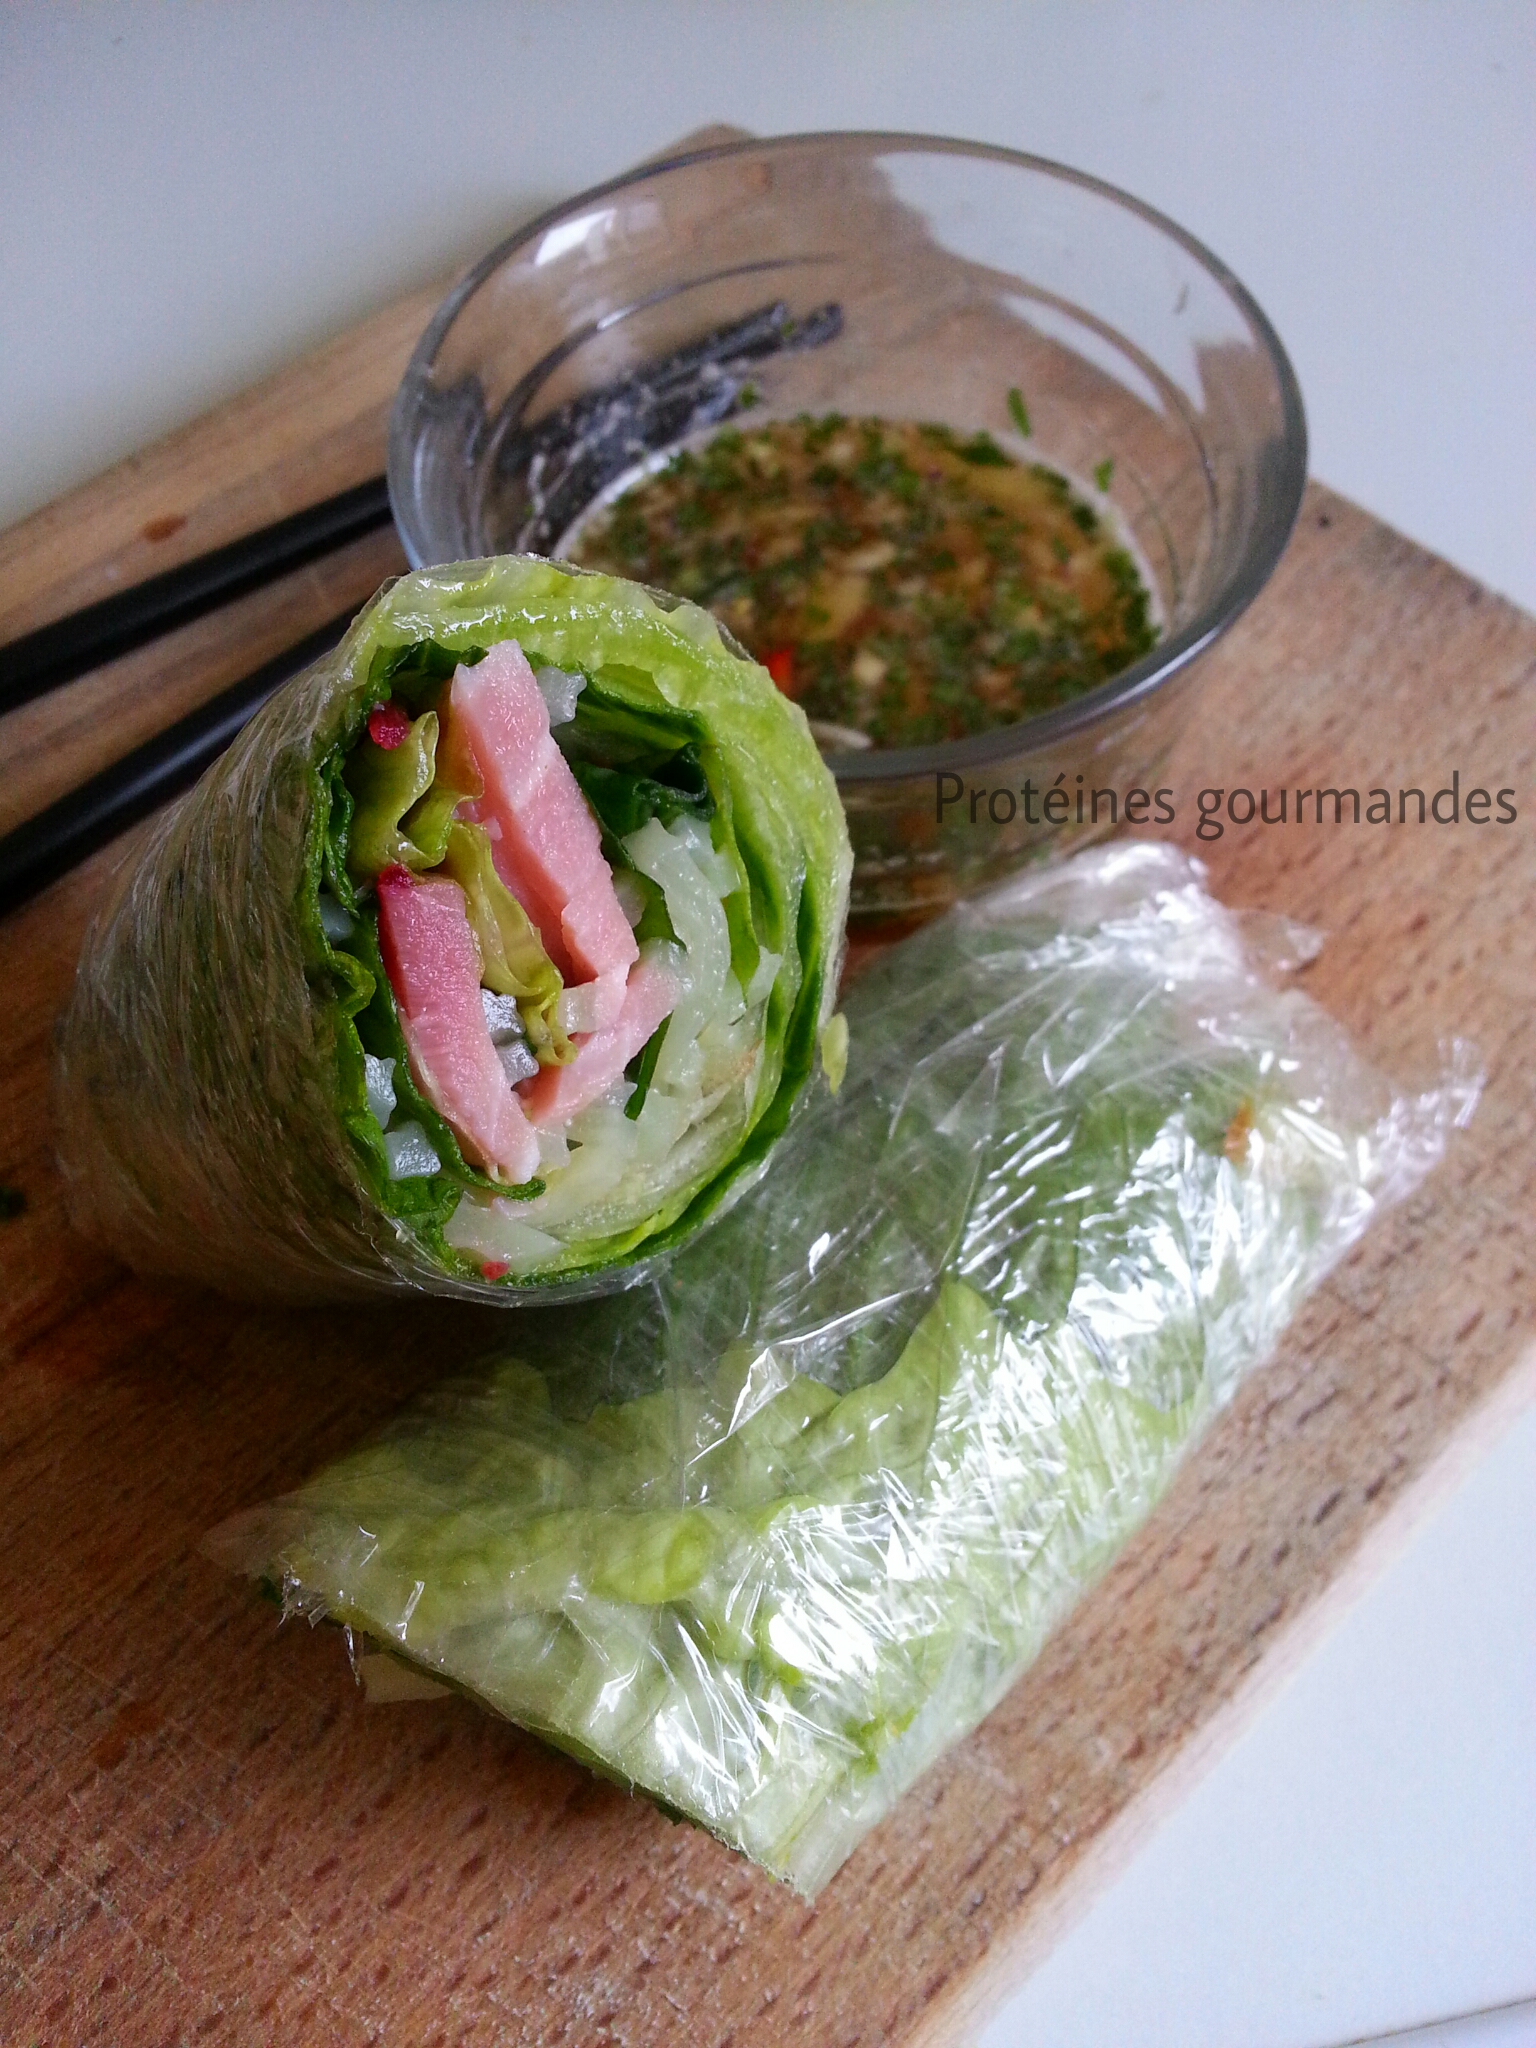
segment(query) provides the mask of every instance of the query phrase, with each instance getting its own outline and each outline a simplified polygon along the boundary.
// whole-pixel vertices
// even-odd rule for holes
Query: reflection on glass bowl
[[[412,358],[391,418],[389,476],[396,521],[415,563],[556,547],[594,501],[643,462],[749,410],[752,422],[834,412],[940,423],[1019,445],[1018,392],[1027,403],[1028,455],[1077,480],[1104,476],[1107,506],[1149,581],[1162,630],[1155,646],[1114,678],[1041,716],[927,746],[831,752],[856,851],[855,911],[865,917],[910,916],[1019,864],[1121,824],[1131,791],[1151,790],[1188,706],[1199,657],[1263,586],[1290,535],[1305,482],[1306,436],[1300,394],[1282,347],[1260,309],[1220,262],[1168,220],[1100,182],[1044,161],[978,145],[899,135],[825,134],[732,144],[655,165],[574,200],[497,248],[449,295]]]

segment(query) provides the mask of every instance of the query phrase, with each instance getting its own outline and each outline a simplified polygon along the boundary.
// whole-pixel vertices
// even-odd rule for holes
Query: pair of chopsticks
[[[311,562],[390,522],[386,479],[378,476],[0,647],[0,715],[11,712],[103,665]],[[262,704],[287,680],[336,644],[352,618],[351,610],[325,624],[0,839],[0,909],[16,907],[198,778]]]

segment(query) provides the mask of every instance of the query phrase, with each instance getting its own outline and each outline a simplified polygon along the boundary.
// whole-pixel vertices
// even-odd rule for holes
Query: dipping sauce
[[[985,431],[966,437],[943,425],[828,415],[726,430],[635,483],[583,526],[567,551],[573,560],[676,592],[711,609],[803,708],[823,749],[904,748],[945,741],[1033,717],[1093,689],[1145,653],[1158,637],[1148,593],[1134,562],[1098,512],[1056,471],[1015,460]]]

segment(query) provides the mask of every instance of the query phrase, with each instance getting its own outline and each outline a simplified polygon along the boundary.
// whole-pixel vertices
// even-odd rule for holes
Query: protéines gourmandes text
[[[1479,785],[1463,793],[1460,771],[1454,771],[1448,785],[1428,793],[1422,787],[1338,787],[1261,789],[1208,787],[1196,793],[1197,839],[1220,839],[1227,825],[1346,824],[1513,824],[1519,817],[1512,786],[1493,791]],[[1007,826],[1019,821],[1034,826],[1176,823],[1179,815],[1175,790],[1092,788],[1081,773],[1070,784],[1065,770],[1049,784],[1026,780],[1020,787],[970,784],[951,770],[935,774],[935,815],[937,823]]]

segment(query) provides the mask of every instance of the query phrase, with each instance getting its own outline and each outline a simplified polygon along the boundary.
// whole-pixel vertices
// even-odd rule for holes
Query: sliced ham
[[[673,1009],[679,992],[670,974],[648,959],[631,970],[616,1022],[578,1042],[577,1059],[565,1066],[547,1067],[521,1088],[523,1105],[532,1124],[542,1127],[561,1126],[608,1090]]]
[[[481,998],[481,960],[460,887],[449,880],[416,880],[399,867],[386,870],[378,879],[379,936],[384,965],[394,994],[413,1074],[422,1092],[450,1125],[471,1162],[514,1184],[537,1175],[539,1142],[505,1074],[490,1035]]]
[[[602,1013],[616,1019],[618,992],[639,948],[616,896],[611,872],[602,855],[599,830],[551,733],[547,706],[523,650],[514,641],[502,641],[473,666],[457,669],[449,693],[453,720],[469,742],[486,787],[475,814],[492,829],[493,855],[500,876],[539,926],[547,949],[568,983],[603,982]]]

